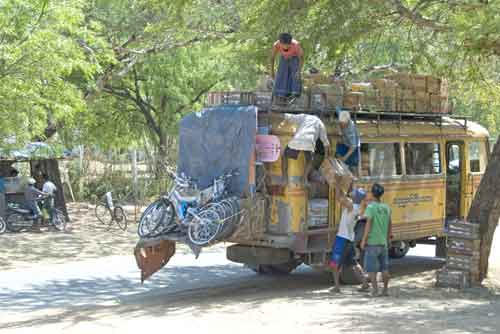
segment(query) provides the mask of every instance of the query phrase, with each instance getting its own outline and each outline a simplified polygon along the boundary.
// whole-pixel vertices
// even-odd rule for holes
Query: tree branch
[[[411,21],[416,25],[421,28],[429,28],[437,32],[444,32],[452,29],[448,26],[427,18],[423,17],[418,11],[410,9],[404,6],[401,0],[391,0],[392,4],[395,8],[398,14],[402,17],[407,19]]]
[[[193,105],[195,103],[199,101],[203,95],[207,93],[216,85],[224,80],[225,79],[220,79],[201,90],[189,103],[190,104],[180,106],[177,108],[176,113],[179,113],[186,108]]]

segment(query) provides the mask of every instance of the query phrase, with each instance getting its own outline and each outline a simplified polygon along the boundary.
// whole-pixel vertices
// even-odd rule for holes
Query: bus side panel
[[[439,236],[443,235],[443,228],[445,188],[445,182],[443,177],[414,180],[403,179],[395,181],[378,182],[385,187],[385,191],[382,201],[390,206],[392,210],[393,234],[394,240],[412,240],[424,237],[433,236]],[[365,183],[364,188],[370,189],[371,183]]]

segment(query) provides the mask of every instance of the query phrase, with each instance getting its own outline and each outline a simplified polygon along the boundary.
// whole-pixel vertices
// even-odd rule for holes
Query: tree
[[[87,128],[82,133],[93,133],[100,137],[109,138],[108,143],[119,144],[110,137],[120,134],[121,145],[140,140],[145,136],[154,143],[158,150],[160,160],[165,160],[172,145],[169,138],[175,133],[177,122],[183,114],[200,106],[206,93],[217,85],[229,87],[238,77],[238,83],[242,83],[241,72],[235,71],[229,64],[237,64],[237,59],[231,52],[234,48],[227,41],[239,28],[238,12],[231,12],[231,1],[219,1],[203,0],[187,2],[163,2],[130,0],[113,2],[95,1],[96,7],[87,13],[88,17],[95,17],[106,29],[105,33],[113,52],[113,59],[102,65],[103,69],[96,78],[96,84],[86,95],[91,112],[82,116],[82,124],[89,124],[93,129]]]
[[[86,108],[79,87],[89,80],[96,69],[96,63],[86,57],[85,51],[78,43],[83,40],[95,38],[92,31],[87,29],[83,14],[84,5],[78,0],[59,2],[44,0],[5,0],[0,5],[0,136],[14,138],[19,142],[41,138],[51,137],[63,123],[70,124],[75,114]]]

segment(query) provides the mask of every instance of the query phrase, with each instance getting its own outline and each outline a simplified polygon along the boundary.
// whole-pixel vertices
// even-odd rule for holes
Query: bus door
[[[468,163],[466,183],[463,190],[464,192],[464,209],[463,216],[467,215],[473,200],[475,194],[479,186],[482,177],[486,168],[488,157],[488,142],[485,140],[479,139],[475,139],[468,142],[466,146],[467,149],[466,154]]]
[[[465,171],[464,154],[464,143],[461,141],[455,141],[451,142],[447,142],[446,147],[446,219],[448,220],[462,217],[462,197],[461,195],[464,189],[463,176]]]

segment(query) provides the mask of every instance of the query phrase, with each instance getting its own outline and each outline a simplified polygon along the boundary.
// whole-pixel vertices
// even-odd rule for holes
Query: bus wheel
[[[408,253],[410,246],[408,242],[406,241],[398,241],[394,243],[393,244],[389,250],[389,257],[391,258],[398,259],[403,257]]]
[[[246,266],[255,272],[259,274],[266,275],[286,275],[290,273],[297,267],[302,263],[299,261],[291,261],[286,263],[280,264],[266,265],[262,264],[258,265],[253,265],[247,264]]]

